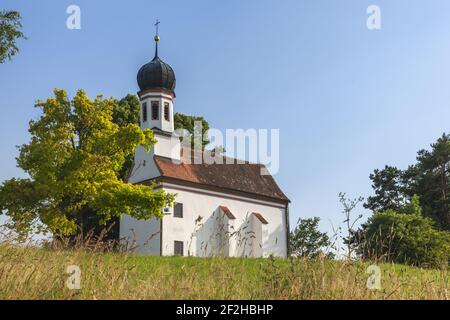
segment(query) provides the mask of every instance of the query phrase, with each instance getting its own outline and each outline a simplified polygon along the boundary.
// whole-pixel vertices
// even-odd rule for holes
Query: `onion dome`
[[[157,34],[154,38],[156,44],[155,47],[155,55],[153,59],[149,62],[143,65],[138,72],[137,79],[138,85],[141,91],[149,89],[160,89],[162,88],[168,90],[175,95],[175,91],[174,93],[176,83],[175,74],[171,66],[161,60],[158,56],[158,43],[160,38]]]

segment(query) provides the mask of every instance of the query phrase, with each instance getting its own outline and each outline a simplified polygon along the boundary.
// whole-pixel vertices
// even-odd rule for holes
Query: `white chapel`
[[[155,218],[148,221],[137,220],[124,214],[120,221],[120,238],[125,239],[128,246],[140,254],[151,255],[258,257],[276,256],[286,257],[288,253],[289,215],[288,206],[290,201],[278,186],[271,175],[262,175],[263,165],[239,161],[223,161],[211,164],[192,160],[203,156],[206,152],[195,152],[183,147],[178,136],[174,135],[175,89],[175,74],[172,68],[158,57],[158,42],[161,38],[155,35],[155,57],[141,67],[137,75],[139,90],[138,94],[141,104],[140,127],[152,129],[157,142],[149,152],[140,146],[136,151],[133,168],[128,181],[134,184],[148,184],[157,183],[156,187],[176,195],[174,207],[164,209],[164,215],[162,219]]]

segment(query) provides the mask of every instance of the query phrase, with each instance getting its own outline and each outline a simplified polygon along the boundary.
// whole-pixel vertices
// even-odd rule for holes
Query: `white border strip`
[[[267,205],[285,210],[285,204],[281,204],[274,202],[265,201],[247,197],[243,197],[235,195],[231,195],[226,193],[218,192],[196,188],[185,186],[181,186],[177,184],[162,182],[161,184],[162,188],[171,188],[186,191],[194,192],[203,194],[208,195],[212,195],[222,197],[249,202],[254,202],[252,203]]]

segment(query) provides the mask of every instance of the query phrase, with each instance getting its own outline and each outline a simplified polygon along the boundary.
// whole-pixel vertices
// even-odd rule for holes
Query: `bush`
[[[416,210],[410,210],[417,212],[406,213],[402,213],[392,210],[376,213],[370,218],[359,233],[361,237],[357,242],[358,244],[357,251],[363,258],[383,260],[391,262],[404,263],[415,265],[429,265],[433,266],[448,265],[448,261],[450,257],[450,233],[446,231],[440,231],[435,229],[433,221],[429,218],[423,216]]]
[[[315,217],[311,218],[305,219],[299,219],[296,227],[290,234],[290,252],[293,256],[297,256],[311,258],[317,258],[324,251],[330,248],[332,244],[327,234],[319,231],[318,226],[321,218]],[[334,257],[332,253],[328,253],[326,257],[331,258]]]

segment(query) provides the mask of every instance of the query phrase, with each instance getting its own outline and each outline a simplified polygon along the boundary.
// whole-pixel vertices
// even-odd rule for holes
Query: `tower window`
[[[142,106],[142,114],[143,122],[146,122],[147,120],[147,103],[143,103]]]
[[[166,121],[170,121],[170,109],[169,104],[170,103],[166,102],[164,104],[164,118]]]
[[[152,104],[152,120],[158,120],[159,118],[159,103],[157,101],[153,101]]]
[[[183,204],[181,203],[176,203],[174,207],[174,217],[181,218],[183,218]]]
[[[183,241],[174,241],[174,255],[183,256],[184,254],[184,245]]]

